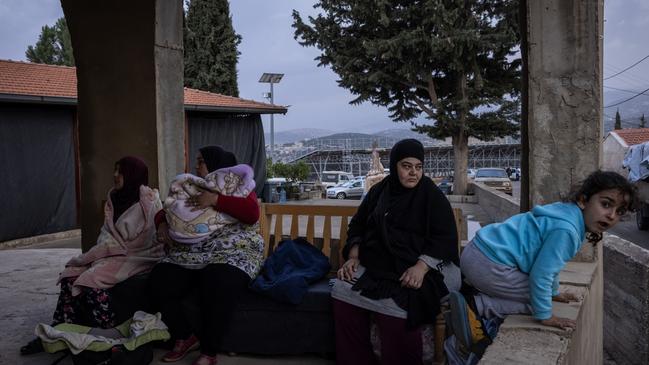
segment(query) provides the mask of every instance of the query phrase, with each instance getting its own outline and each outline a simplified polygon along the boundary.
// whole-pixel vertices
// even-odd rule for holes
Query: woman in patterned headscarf
[[[263,260],[263,241],[258,232],[256,224],[259,218],[259,207],[254,189],[246,197],[229,196],[206,191],[187,200],[186,204],[196,209],[214,208],[218,212],[227,214],[236,219],[234,223],[228,224],[208,236],[200,242],[189,245],[174,241],[169,238],[168,226],[163,210],[158,215],[158,239],[166,243],[167,255],[161,263],[155,266],[150,279],[151,296],[159,307],[175,341],[174,348],[162,357],[163,362],[179,361],[191,351],[200,347],[201,354],[193,365],[216,365],[216,356],[222,339],[227,330],[234,309],[239,298],[260,270]],[[202,178],[216,170],[233,167],[238,164],[234,154],[217,146],[208,146],[200,149],[196,163],[196,175]],[[202,325],[199,333],[195,334],[180,302],[198,287],[200,313]]]

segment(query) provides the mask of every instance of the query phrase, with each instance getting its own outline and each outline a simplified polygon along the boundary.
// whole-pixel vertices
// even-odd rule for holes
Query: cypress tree
[[[298,12],[293,12],[295,37],[302,46],[316,46],[322,53],[316,58],[319,66],[330,66],[340,78],[338,84],[356,96],[350,103],[355,104],[367,102],[386,107],[394,121],[412,121],[421,116],[430,121],[424,124],[413,124],[416,131],[438,139],[452,137],[454,153],[454,191],[459,194],[466,193],[468,152],[468,139],[472,136],[485,140],[517,134],[519,127],[520,59],[515,55],[521,39],[518,30],[518,0],[432,0],[414,1],[392,0],[371,1],[339,0],[318,0],[314,6],[322,12],[304,22]]]
[[[185,86],[232,96],[238,96],[237,72],[236,68],[239,54],[237,47],[241,41],[241,36],[235,33],[229,11],[229,4],[227,0],[192,0],[189,5],[184,24],[184,66]]]
[[[640,126],[638,127],[643,128],[645,128],[646,127],[645,122],[645,117],[644,113],[643,113],[640,119]]]
[[[621,118],[619,112],[619,108],[616,112],[615,119],[614,129],[617,130],[618,130],[622,129],[621,122]]]
[[[29,45],[25,53],[26,57],[30,62],[57,65],[74,66],[74,60],[70,36],[65,18],[59,18],[53,26],[44,25],[38,40],[35,45]]]

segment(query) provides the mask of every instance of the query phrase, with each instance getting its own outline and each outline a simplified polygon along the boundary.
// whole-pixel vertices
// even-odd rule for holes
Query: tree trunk
[[[467,195],[467,175],[468,153],[468,138],[463,128],[458,135],[453,135],[452,140],[454,155],[454,172],[453,195]]]
[[[468,113],[466,109],[467,99],[466,95],[467,81],[465,73],[462,71],[458,79],[458,93],[461,97],[461,101],[459,105],[457,127],[452,137],[452,142],[454,154],[454,173],[453,194],[458,195],[466,195],[467,191],[467,176],[468,154],[468,137],[465,129],[466,117]]]

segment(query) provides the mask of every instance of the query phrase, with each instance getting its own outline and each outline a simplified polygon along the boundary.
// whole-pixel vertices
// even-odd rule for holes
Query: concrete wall
[[[81,187],[81,212],[82,245],[86,250],[94,244],[103,219],[102,201],[106,199],[106,192],[112,186],[114,162],[127,154],[142,157],[149,167],[149,185],[166,190],[166,182],[184,169],[183,67],[182,58],[182,2],[178,0],[150,0],[136,1],[118,0],[105,2],[62,0],[62,5],[70,31],[77,69],[78,88],[78,105]]]
[[[473,182],[469,189],[474,193],[480,206],[491,219],[492,222],[501,222],[514,215],[520,213],[520,208],[519,203],[516,199],[509,195],[489,187],[482,183],[477,183]]]
[[[602,91],[602,52],[603,0],[527,0],[528,77],[529,81],[528,97],[529,149],[529,186],[531,206],[562,200],[570,191],[571,187],[600,166],[600,159]]]
[[[604,241],[604,347],[609,355],[619,364],[649,364],[649,251],[616,236],[607,235]]]

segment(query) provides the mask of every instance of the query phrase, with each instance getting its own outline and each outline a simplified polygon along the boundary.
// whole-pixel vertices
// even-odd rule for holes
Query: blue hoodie
[[[489,225],[479,230],[473,241],[475,246],[492,261],[496,263],[516,268],[525,273],[529,274],[530,298],[534,318],[542,320],[550,318],[552,314],[552,296],[558,294],[558,274],[565,264],[577,254],[585,237],[585,226],[581,210],[575,203],[554,203],[549,205],[537,206],[530,212],[515,215],[504,222]]]

